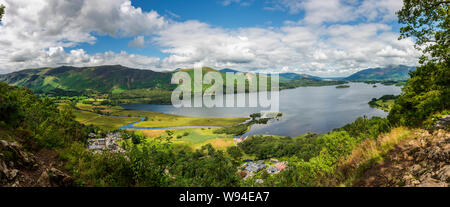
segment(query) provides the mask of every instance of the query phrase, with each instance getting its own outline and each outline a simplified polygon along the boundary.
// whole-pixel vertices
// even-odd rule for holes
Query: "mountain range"
[[[410,78],[409,72],[413,71],[417,68],[403,65],[395,65],[397,66],[392,66],[365,69],[355,73],[343,79],[343,80],[352,81],[402,81],[406,80]]]
[[[4,75],[0,75],[0,81],[6,82],[12,85],[23,86],[31,89],[36,92],[49,92],[56,89],[58,90],[82,92],[89,89],[102,93],[113,92],[119,92],[125,90],[130,90],[144,88],[158,88],[170,90],[176,87],[170,84],[172,73],[168,72],[157,72],[150,70],[142,70],[129,68],[118,65],[105,65],[107,66],[89,67],[75,67],[65,66],[54,68],[49,68],[31,69],[23,70]]]
[[[157,72],[150,70],[133,69],[119,65],[103,65],[105,66],[87,67],[78,67],[64,66],[53,68],[49,68],[27,69],[7,74],[0,75],[0,81],[13,85],[22,86],[29,88],[38,93],[49,93],[61,91],[71,91],[75,93],[82,93],[90,90],[100,93],[120,93],[124,91],[139,89],[158,89],[166,91],[170,91],[177,87],[169,83],[173,73],[176,71],[187,71],[192,77],[191,69],[178,69],[172,72]],[[383,68],[373,68],[362,70],[348,77],[338,79],[348,81],[364,81],[405,80],[409,79],[409,72],[416,68],[401,65],[399,66],[391,66]],[[322,78],[305,74],[289,73],[280,73],[280,88],[289,88],[301,86],[334,85],[344,83],[336,79],[333,81],[327,81]],[[217,71],[222,73],[224,77],[226,72],[231,72],[236,73],[241,71],[227,68],[220,70],[205,67],[203,72],[210,71]]]

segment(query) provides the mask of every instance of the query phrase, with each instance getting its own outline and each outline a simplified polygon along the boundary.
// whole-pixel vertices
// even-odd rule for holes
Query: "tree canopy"
[[[0,22],[1,22],[4,12],[5,6],[4,5],[0,5]]]
[[[405,25],[400,29],[401,35],[399,39],[403,39],[409,37],[415,38],[416,44],[416,48],[422,50],[424,54],[421,59],[421,63],[428,61],[437,62],[448,61],[449,55],[449,48],[450,24],[449,9],[450,1],[440,0],[404,0],[403,8],[397,12],[399,23]]]
[[[398,13],[399,22],[404,25],[401,29],[401,38],[413,37],[417,48],[422,50],[423,54],[420,60],[421,66],[415,71],[411,73],[411,77],[403,88],[403,92],[392,109],[388,117],[391,122],[398,124],[412,126],[420,126],[434,114],[444,112],[449,109],[450,95],[450,90],[449,86],[450,80],[449,44],[450,40],[450,33],[449,29],[450,25],[449,10],[450,1],[436,0],[430,0],[426,1],[418,0],[404,0],[404,6]]]

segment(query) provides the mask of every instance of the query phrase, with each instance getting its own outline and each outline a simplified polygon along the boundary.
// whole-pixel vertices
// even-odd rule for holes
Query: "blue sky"
[[[232,3],[225,6],[224,1],[214,0],[179,1],[155,0],[149,1],[139,0],[137,1],[132,1],[133,5],[149,10],[153,9],[168,17],[173,17],[172,14],[175,14],[179,16],[176,20],[184,21],[189,20],[198,20],[209,24],[226,28],[250,27],[259,26],[266,26],[271,23],[276,26],[280,26],[286,20],[297,18],[302,14],[289,14],[285,12],[264,10],[263,8],[269,5],[264,0],[256,1],[250,1],[248,5],[242,5],[238,3]]]
[[[276,11],[264,9],[266,7],[271,5],[261,0],[252,1],[249,5],[242,5],[239,3],[232,3],[228,5],[224,5],[224,1],[216,0],[196,0],[192,1],[178,0],[134,0],[132,5],[148,12],[154,10],[163,16],[176,21],[181,21],[196,20],[218,27],[232,29],[250,27],[281,27],[285,21],[299,19],[303,15],[302,12],[297,14],[291,14],[288,12],[277,10]],[[145,48],[137,48],[129,47],[128,44],[134,37],[114,37],[107,35],[96,35],[97,39],[96,44],[92,45],[87,43],[81,44],[74,48],[81,48],[92,54],[102,52],[109,50],[116,52],[124,50],[131,53],[145,55],[163,57],[169,56],[161,52],[159,46],[150,44]]]
[[[396,64],[415,65],[420,52],[414,50],[412,39],[397,40],[399,27],[395,13],[402,5],[402,0],[191,0],[71,0],[36,0],[31,2],[24,0],[0,0],[0,4],[6,5],[6,13],[0,29],[0,47],[7,49],[0,51],[0,74],[27,68],[40,67],[53,67],[61,65],[87,66],[107,64],[120,64],[130,67],[160,71],[192,67],[199,64],[216,68],[232,68],[245,71],[281,72],[305,73],[322,76],[344,76],[369,67],[379,67]]]

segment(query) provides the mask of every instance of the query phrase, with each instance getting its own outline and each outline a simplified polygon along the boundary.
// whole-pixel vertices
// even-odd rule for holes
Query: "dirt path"
[[[358,186],[375,187],[382,186],[399,187],[403,186],[414,187],[446,187],[450,186],[450,132],[443,130],[436,131],[431,134],[424,130],[417,130],[414,137],[401,141],[394,149],[387,154],[384,160],[365,171],[359,180],[353,186]]]

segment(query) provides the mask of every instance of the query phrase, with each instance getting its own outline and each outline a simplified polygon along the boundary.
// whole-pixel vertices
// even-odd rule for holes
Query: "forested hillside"
[[[147,89],[157,88],[158,89],[171,90],[176,87],[173,85],[169,85],[172,73],[156,72],[149,70],[141,70],[129,68],[118,65],[110,66],[86,67],[80,68],[65,66],[54,68],[28,69],[0,76],[0,81],[6,82],[13,85],[28,87],[37,93],[46,93],[57,92],[58,90],[65,91],[71,91],[79,93],[88,92],[90,90],[101,93],[120,93],[121,91],[146,88]]]
[[[55,96],[75,96],[95,94],[106,95],[117,102],[122,103],[126,103],[135,102],[139,103],[170,104],[171,91],[178,86],[175,84],[171,84],[171,80],[173,72],[157,72],[150,70],[133,69],[118,65],[113,65],[109,66],[85,67],[73,67],[65,66],[54,68],[26,69],[8,74],[0,75],[0,81],[13,85],[27,87],[36,93]],[[280,73],[280,89],[285,89],[306,86],[313,86],[334,85],[346,83],[343,81],[324,81],[317,77],[292,73]],[[226,82],[226,72],[237,72],[239,71],[229,69],[220,71],[207,67],[202,68],[204,76],[208,72],[220,72],[225,84]],[[194,76],[193,69],[179,69],[175,71],[183,71],[188,73],[192,80]],[[203,84],[203,91],[212,86],[208,84]],[[246,81],[246,91],[248,91],[248,81]],[[270,88],[270,76],[267,81]],[[227,88],[224,84],[224,92]],[[255,75],[259,77],[260,73]]]
[[[380,68],[371,68],[362,70],[344,79],[344,80],[353,81],[403,81],[409,79],[410,75],[408,74],[416,69],[415,67],[410,67],[402,65],[398,65],[400,66],[391,66]]]

